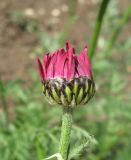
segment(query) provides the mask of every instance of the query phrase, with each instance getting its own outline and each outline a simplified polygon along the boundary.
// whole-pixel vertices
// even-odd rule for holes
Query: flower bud
[[[88,102],[94,95],[95,91],[95,85],[93,79],[92,72],[87,52],[87,48],[85,46],[84,50],[79,56],[75,54],[75,50],[71,47],[69,43],[67,43],[66,46],[66,50],[62,49],[57,51],[52,54],[46,54],[43,59],[43,66],[39,59],[38,58],[38,63],[39,71],[41,79],[43,86],[43,92],[50,102],[51,103],[55,103],[59,104],[63,106],[68,106],[73,107],[80,104],[84,104]]]

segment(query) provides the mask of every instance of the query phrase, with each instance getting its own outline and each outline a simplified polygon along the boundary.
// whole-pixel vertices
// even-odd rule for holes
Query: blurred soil
[[[16,10],[22,11],[28,16],[32,16],[36,20],[37,20],[41,31],[49,32],[52,35],[57,35],[62,29],[65,23],[67,17],[68,11],[68,0],[36,0],[38,1],[30,0],[0,0],[0,57],[0,78],[6,82],[10,80],[17,79],[21,79],[26,81],[30,80],[29,70],[36,67],[35,62],[35,58],[30,58],[30,54],[35,48],[38,44],[38,40],[33,32],[27,32],[23,30],[14,23],[12,21],[11,13]],[[95,0],[78,0],[78,4],[76,9],[77,19],[73,24],[70,30],[71,36],[71,41],[77,46],[78,42],[84,47],[85,42],[89,41],[86,37],[90,37],[92,29],[90,23],[92,24],[96,17],[98,7]],[[125,10],[130,0],[120,0],[119,6],[121,11]],[[129,24],[124,30],[124,34],[123,38],[128,36],[129,38],[130,32],[130,28]],[[70,41],[70,36],[69,39]]]

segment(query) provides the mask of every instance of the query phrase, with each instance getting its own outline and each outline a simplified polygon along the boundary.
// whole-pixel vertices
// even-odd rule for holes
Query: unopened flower
[[[41,63],[40,59],[38,59],[38,63],[39,71],[41,79],[43,86],[43,92],[48,98],[50,102],[55,102],[59,104],[64,106],[68,106],[72,107],[77,105],[80,104],[84,104],[88,102],[93,96],[95,92],[95,85],[93,79],[91,67],[89,60],[87,51],[87,47],[85,47],[83,52],[80,53],[80,55],[76,55],[74,50],[69,43],[66,43],[66,50],[62,49],[58,50],[55,52],[51,54],[45,54],[43,58],[43,63]]]

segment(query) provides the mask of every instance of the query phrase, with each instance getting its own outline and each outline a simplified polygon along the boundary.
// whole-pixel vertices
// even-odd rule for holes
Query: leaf
[[[45,159],[42,160],[48,160],[52,159],[57,158],[57,160],[64,160],[61,155],[60,153],[57,153]]]
[[[90,146],[92,144],[96,144],[97,142],[94,138],[94,137],[90,135],[87,131],[77,126],[73,127],[73,128],[75,132],[76,133],[80,133],[80,134],[82,138],[77,140],[80,142],[78,143],[77,143],[73,146],[76,146],[72,148],[74,149],[71,149],[69,156],[69,159],[71,160],[72,158],[76,158],[77,156],[77,158],[82,154],[84,150]]]

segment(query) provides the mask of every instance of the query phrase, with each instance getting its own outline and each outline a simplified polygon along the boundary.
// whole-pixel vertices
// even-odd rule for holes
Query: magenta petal
[[[74,47],[73,49],[68,41],[66,44],[66,51],[63,49],[61,49],[57,51],[52,54],[48,54],[44,55],[43,62],[43,67],[39,59],[38,60],[38,64],[40,75],[42,80],[46,80],[56,78],[65,78],[66,80],[70,80],[70,79],[82,76],[85,76],[89,78],[90,80],[92,77],[92,73],[91,66],[89,60],[87,51],[87,47],[85,47],[83,52],[78,56],[75,53]]]
[[[75,51],[71,48],[69,48],[68,53],[68,73],[67,78],[69,79],[74,77],[75,69],[75,64],[74,55],[73,57],[74,52],[72,51]]]
[[[82,68],[83,71],[85,76],[87,76],[90,80],[92,76],[91,66],[89,60],[87,51],[87,47],[85,47],[84,49],[84,53],[83,51],[78,58],[79,65],[78,69],[79,67]],[[79,71],[80,73],[82,72],[80,71]]]
[[[59,78],[57,77],[63,78],[64,74],[63,76],[63,69],[64,65],[67,55],[65,51],[63,50],[65,49],[62,49],[58,51],[57,54],[57,59],[55,65],[55,72],[54,77]]]
[[[84,48],[84,54],[83,52],[84,58],[86,69],[86,73],[89,79],[91,79],[92,75],[92,71],[90,63],[88,56],[87,47]]]
[[[46,54],[45,54],[43,58],[44,70],[44,74],[46,79],[47,78],[47,74],[49,63],[50,65],[51,56],[48,54],[50,53]]]
[[[77,67],[78,69],[78,64],[77,55],[73,55],[74,61],[75,68],[74,66],[75,70],[74,71],[74,77],[77,78],[79,77],[79,73]]]
[[[78,59],[78,71],[81,76],[86,76],[86,66],[84,60],[84,56],[82,52],[77,59]]]
[[[63,74],[65,79],[67,79],[68,71],[68,59],[66,58],[63,69]]]
[[[80,63],[78,63],[77,69],[79,77],[80,76],[86,76],[84,71]]]
[[[40,59],[38,57],[37,61],[39,70],[40,76],[42,81],[44,81],[45,78],[44,73],[44,72]]]
[[[54,78],[54,67],[56,60],[57,56],[56,58],[56,53],[55,53],[51,55],[51,59],[49,65],[48,66],[47,75],[47,79]]]

